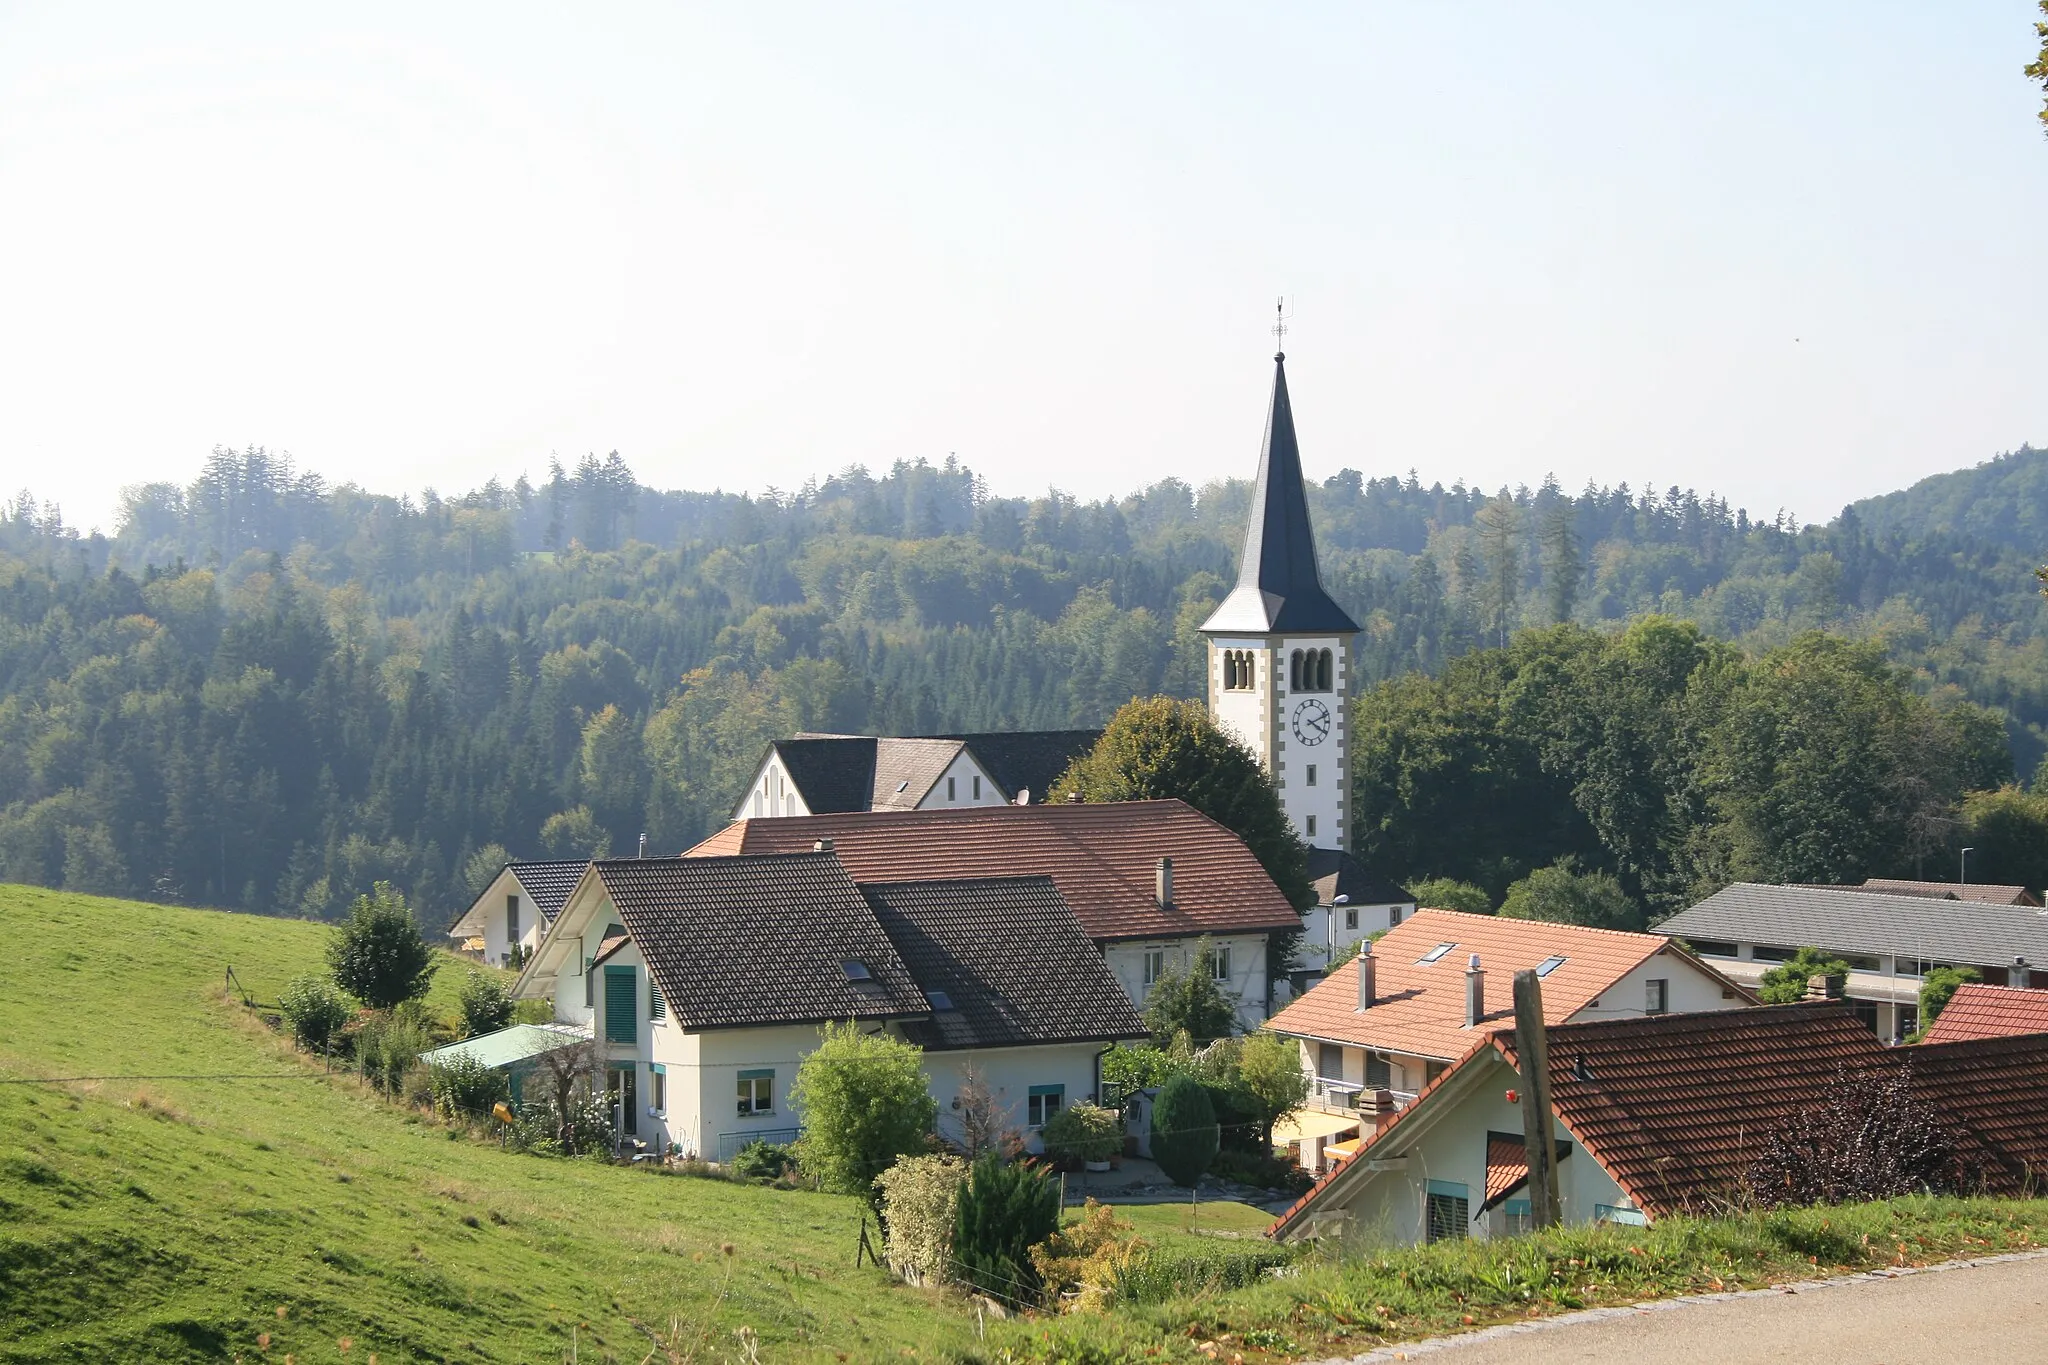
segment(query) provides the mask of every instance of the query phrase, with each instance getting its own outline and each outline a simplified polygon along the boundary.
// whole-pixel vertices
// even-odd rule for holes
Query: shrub
[[[1176,1076],[1161,1089],[1152,1111],[1151,1152],[1164,1173],[1177,1184],[1192,1188],[1214,1159],[1219,1147],[1219,1130],[1214,1107],[1205,1085],[1190,1076]]]
[[[1893,1071],[1839,1071],[1820,1104],[1793,1116],[1780,1130],[1763,1136],[1758,1157],[1744,1179],[1750,1195],[1765,1206],[1858,1202],[1921,1192],[1950,1193],[1962,1187],[1963,1174],[1957,1156],[1955,1135],[1912,1090],[1910,1058]]]
[[[1259,1188],[1297,1193],[1305,1192],[1315,1180],[1292,1161],[1271,1155],[1221,1150],[1209,1165],[1209,1172],[1220,1178]]]
[[[1273,1124],[1302,1105],[1308,1097],[1308,1079],[1302,1063],[1301,1047],[1294,1039],[1263,1031],[1243,1040],[1237,1059],[1238,1083],[1236,1089],[1237,1109],[1248,1111],[1258,1126],[1256,1134],[1262,1149],[1269,1148]]]
[[[1220,1242],[1212,1247],[1167,1249],[1154,1247],[1126,1259],[1113,1270],[1106,1301],[1122,1305],[1156,1303],[1178,1298],[1192,1298],[1258,1283],[1273,1269],[1295,1262],[1301,1254],[1297,1248],[1252,1241],[1248,1242]]]
[[[1490,914],[1494,912],[1493,901],[1483,889],[1471,883],[1448,878],[1432,878],[1417,882],[1408,883],[1408,888],[1417,905],[1424,908],[1437,908],[1477,914]]]
[[[1149,1045],[1131,1046],[1120,1044],[1108,1050],[1103,1059],[1102,1074],[1105,1086],[1119,1094],[1125,1095],[1164,1084],[1171,1076],[1186,1069],[1185,1061],[1167,1050]]]
[[[515,1003],[509,995],[503,980],[498,973],[482,968],[470,968],[458,993],[465,1037],[474,1037],[508,1027],[513,1021]]]
[[[953,1260],[960,1278],[973,1288],[1011,1306],[1026,1306],[1039,1300],[1041,1283],[1029,1250],[1059,1229],[1060,1191],[1044,1170],[1021,1163],[1004,1163],[992,1155],[976,1161],[956,1204],[953,1235]]]
[[[955,1156],[906,1156],[876,1178],[888,1260],[897,1271],[917,1283],[934,1284],[952,1280],[953,1232],[959,1196],[968,1172],[968,1165]]]
[[[733,1174],[748,1180],[774,1181],[782,1177],[795,1164],[795,1154],[792,1146],[773,1144],[756,1139],[740,1149],[731,1163]]]
[[[1130,1224],[1116,1218],[1112,1209],[1089,1198],[1078,1221],[1061,1228],[1044,1242],[1030,1248],[1030,1256],[1048,1299],[1073,1294],[1061,1306],[1072,1312],[1108,1306],[1116,1284],[1134,1259],[1142,1255],[1150,1244],[1135,1235]]]
[[[1759,996],[1767,1004],[1795,1003],[1804,998],[1814,976],[1828,977],[1845,976],[1849,970],[1848,964],[1840,959],[1829,957],[1817,948],[1807,946],[1799,949],[1792,958],[1765,972],[1761,978]]]
[[[293,979],[280,995],[280,1010],[297,1045],[310,1051],[325,1053],[349,1019],[352,1008],[326,977],[303,975]]]
[[[431,1094],[436,1112],[445,1119],[475,1122],[489,1117],[494,1105],[510,1096],[506,1075],[469,1055],[457,1054],[430,1067]]]
[[[1198,1042],[1227,1037],[1235,1031],[1237,1020],[1236,1006],[1209,971],[1208,964],[1213,948],[1206,935],[1199,941],[1188,965],[1169,965],[1147,994],[1143,1018],[1156,1038],[1170,1039],[1182,1031]]]
[[[1043,1126],[1042,1135],[1046,1153],[1057,1160],[1074,1162],[1105,1161],[1122,1150],[1123,1138],[1121,1124],[1116,1111],[1083,1102],[1062,1108]]]
[[[922,1150],[938,1113],[922,1069],[922,1049],[886,1036],[863,1034],[856,1023],[827,1024],[820,1046],[800,1061],[790,1098],[806,1119],[796,1148],[801,1167],[827,1191],[874,1196],[873,1181],[900,1156]]]
[[[512,1144],[531,1154],[549,1156],[574,1156],[608,1150],[612,1139],[610,1111],[603,1097],[580,1093],[572,1096],[565,1115],[553,1099],[530,1101],[521,1107],[511,1134]]]
[[[1509,887],[1498,913],[1503,918],[1545,921],[1631,931],[1643,928],[1643,912],[1614,876],[1602,871],[1577,872],[1575,859],[1568,856],[1549,866],[1537,869]]]
[[[397,1095],[402,1092],[407,1072],[412,1069],[420,1053],[432,1046],[433,1042],[424,1026],[415,1019],[394,1014],[371,1015],[354,1035],[355,1059],[358,1069],[373,1085],[389,1094]]]
[[[371,1009],[387,1009],[424,995],[438,967],[401,894],[387,882],[377,882],[372,895],[358,897],[346,922],[338,926],[328,948],[328,961],[336,983]]]
[[[1929,1029],[1949,1002],[1960,985],[1981,980],[1981,975],[1975,968],[1946,966],[1933,968],[1926,972],[1918,997],[1918,1033],[1923,1034]]]

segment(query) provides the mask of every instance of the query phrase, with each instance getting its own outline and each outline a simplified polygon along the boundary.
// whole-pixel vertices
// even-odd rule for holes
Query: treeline
[[[767,740],[802,728],[912,733],[1096,724],[1132,695],[1201,695],[1205,652],[1197,629],[1232,578],[1250,487],[1162,482],[1117,500],[997,497],[965,466],[905,461],[880,476],[860,468],[764,496],[651,490],[614,454],[454,496],[375,494],[297,470],[286,456],[218,449],[193,482],[127,489],[114,535],[82,534],[27,494],[0,512],[0,878],[327,917],[384,879],[436,914],[467,901],[469,865],[499,856],[632,848],[641,831],[668,852],[720,824]],[[1692,620],[1704,635],[1761,655],[1815,628],[1866,641],[1945,715],[1964,696],[1997,709],[2021,771],[2032,771],[2048,719],[2048,647],[2029,562],[2017,549],[1889,516],[1880,535],[1852,511],[1824,528],[1756,518],[1716,497],[1623,488],[1481,490],[1345,471],[1310,489],[1328,582],[1362,624],[1357,667],[1366,682],[1431,675],[1525,630],[1568,619],[1593,636],[1649,611]],[[2017,478],[2048,457],[2026,451],[2004,465]],[[1519,846],[1473,855],[1519,863],[1537,855]]]

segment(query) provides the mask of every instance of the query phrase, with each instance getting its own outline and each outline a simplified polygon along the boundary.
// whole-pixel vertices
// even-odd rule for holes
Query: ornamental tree
[[[424,996],[438,967],[401,893],[388,882],[376,882],[372,894],[358,897],[347,920],[337,928],[328,946],[328,963],[336,983],[371,1009],[385,1009]]]
[[[901,1156],[923,1150],[938,1113],[922,1068],[922,1048],[883,1035],[863,1033],[855,1021],[826,1025],[820,1045],[800,1061],[790,1099],[804,1114],[804,1127],[796,1145],[800,1167],[826,1190],[876,1199],[875,1179]]]

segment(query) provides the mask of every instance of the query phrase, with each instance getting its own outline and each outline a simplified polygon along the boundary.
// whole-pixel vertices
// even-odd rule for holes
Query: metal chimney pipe
[[[1485,1013],[1484,975],[1479,954],[1469,954],[1467,970],[1465,974],[1466,992],[1466,1027],[1474,1027],[1479,1024]]]
[[[1369,940],[1362,943],[1358,957],[1357,1007],[1361,1012],[1373,1006],[1376,996],[1376,959],[1372,950],[1372,945]]]
[[[1157,860],[1155,876],[1155,899],[1159,909],[1172,909],[1174,902],[1174,871],[1173,860],[1169,857],[1162,857]]]
[[[638,839],[638,857],[644,859],[647,855],[648,836],[645,832],[641,832]]]
[[[2016,956],[2009,972],[2009,985],[2022,989],[2031,989],[2031,966],[2023,956]]]

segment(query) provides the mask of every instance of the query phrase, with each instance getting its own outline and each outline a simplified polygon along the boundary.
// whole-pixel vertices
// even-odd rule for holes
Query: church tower
[[[1276,779],[1285,813],[1298,834],[1312,847],[1349,852],[1349,721],[1350,651],[1358,626],[1321,585],[1282,354],[1275,355],[1275,378],[1237,585],[1201,628],[1209,641],[1209,707],[1218,724],[1250,747]]]

